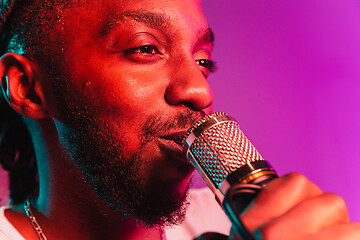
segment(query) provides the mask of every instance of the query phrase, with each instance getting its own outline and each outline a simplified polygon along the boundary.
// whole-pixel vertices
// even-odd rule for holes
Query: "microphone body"
[[[250,240],[255,239],[244,226],[239,217],[242,212],[256,195],[268,182],[277,177],[277,174],[270,164],[264,160],[260,154],[241,130],[237,122],[225,113],[217,112],[206,116],[195,123],[187,132],[183,142],[183,146],[186,156],[196,169],[214,194],[217,201],[222,207],[232,223],[234,229],[243,239]]]

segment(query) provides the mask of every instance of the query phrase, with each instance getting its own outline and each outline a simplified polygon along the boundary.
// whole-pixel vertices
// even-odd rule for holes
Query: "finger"
[[[360,223],[352,222],[348,222],[350,223],[343,224],[330,228],[326,229],[323,231],[319,233],[308,236],[306,239],[311,240],[333,239],[340,240],[353,240],[360,239]]]
[[[254,230],[269,221],[286,213],[296,205],[305,200],[311,198],[321,195],[322,193],[321,189],[302,175],[297,173],[292,173],[271,181],[264,189],[263,188],[241,217],[244,223],[250,230]]]
[[[324,231],[325,229],[345,223],[349,222],[347,208],[345,202],[339,195],[328,193],[302,202],[282,216],[275,219],[259,229],[256,235],[261,235],[263,239],[290,239],[295,236],[300,238],[301,236],[305,239],[304,237],[313,234]]]

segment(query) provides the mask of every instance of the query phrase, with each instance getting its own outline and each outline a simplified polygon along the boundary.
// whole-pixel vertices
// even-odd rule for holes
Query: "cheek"
[[[94,73],[93,76],[98,76],[92,81],[94,82],[92,87],[95,95],[102,107],[106,107],[104,104],[111,106],[111,108],[116,108],[123,113],[150,112],[158,106],[164,105],[165,101],[164,95],[165,95],[166,84],[167,80],[164,74],[159,71],[141,71],[141,68],[137,68],[136,71],[130,71],[133,69],[119,66],[115,68],[112,66],[110,67],[101,69],[100,74]],[[125,73],[123,69],[127,69]]]
[[[107,54],[103,51],[95,44],[89,44],[80,49],[73,51],[67,58],[69,62],[67,72],[70,77],[70,81],[73,87],[77,89],[77,94],[83,98],[86,105],[91,106],[104,114],[113,114],[116,116],[127,116],[129,121],[136,120],[140,114],[145,118],[152,114],[156,114],[158,110],[165,109],[166,101],[164,95],[169,79],[166,67],[161,65],[155,66],[144,64],[135,64],[120,58],[118,54]]]

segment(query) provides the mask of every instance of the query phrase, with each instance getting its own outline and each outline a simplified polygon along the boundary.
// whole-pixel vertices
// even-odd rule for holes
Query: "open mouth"
[[[163,136],[158,137],[160,138],[171,141],[175,143],[181,147],[182,149],[182,143],[185,136],[186,131],[181,131],[174,133]]]

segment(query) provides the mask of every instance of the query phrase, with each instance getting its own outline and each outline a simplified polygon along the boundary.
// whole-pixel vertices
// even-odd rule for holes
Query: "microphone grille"
[[[231,173],[248,163],[264,159],[241,130],[237,122],[225,113],[217,112],[206,116],[198,121],[188,130],[184,143],[186,150],[190,151],[192,155],[191,161],[197,161],[194,165],[198,165],[216,187]]]

